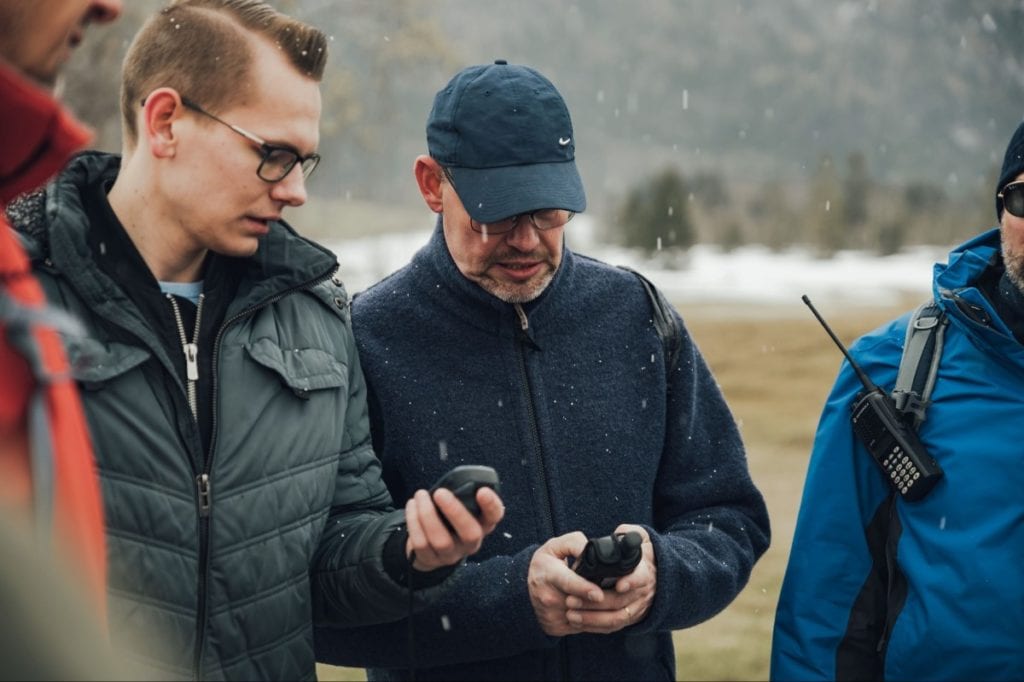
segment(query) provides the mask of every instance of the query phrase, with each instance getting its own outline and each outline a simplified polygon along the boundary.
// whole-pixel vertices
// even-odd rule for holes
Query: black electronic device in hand
[[[605,589],[611,588],[619,578],[632,572],[638,564],[642,555],[641,549],[642,541],[641,535],[634,531],[589,539],[573,567],[576,573]]]
[[[496,492],[500,492],[500,482],[497,472],[491,467],[480,465],[461,465],[452,469],[434,484],[430,490],[431,495],[440,488],[447,488],[454,494],[473,515],[479,518],[481,511],[476,499],[476,492],[483,487],[490,487]],[[452,527],[442,512],[441,519],[451,531]]]
[[[854,433],[864,445],[889,482],[900,496],[908,502],[920,500],[928,494],[943,475],[943,471],[935,459],[929,454],[915,431],[900,415],[892,398],[868,378],[812,304],[805,294],[802,299],[846,357],[865,389],[857,398],[852,406],[851,419]]]

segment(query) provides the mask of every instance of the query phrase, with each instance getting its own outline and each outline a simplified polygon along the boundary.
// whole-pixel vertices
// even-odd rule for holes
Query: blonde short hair
[[[262,0],[175,0],[144,23],[129,48],[122,67],[121,107],[125,141],[133,148],[138,138],[135,116],[138,106],[149,93],[160,87],[170,87],[211,111],[222,110],[237,102],[243,93],[239,86],[248,80],[252,62],[252,35],[262,36],[277,45],[299,73],[319,82],[322,78],[327,58],[327,39],[319,29],[279,12]]]

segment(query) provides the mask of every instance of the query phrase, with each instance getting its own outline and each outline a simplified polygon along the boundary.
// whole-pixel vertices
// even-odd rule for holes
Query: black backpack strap
[[[920,305],[911,316],[907,328],[905,342],[895,386],[891,394],[897,409],[917,427],[925,420],[941,357],[945,329],[948,323],[945,313],[935,302],[930,300]]]
[[[666,360],[667,374],[673,373],[677,366],[678,358],[682,344],[682,333],[672,312],[672,306],[652,282],[635,270],[626,266],[617,266],[621,269],[631,273],[636,276],[644,288],[650,300],[653,314],[653,322],[656,330],[664,346]]]

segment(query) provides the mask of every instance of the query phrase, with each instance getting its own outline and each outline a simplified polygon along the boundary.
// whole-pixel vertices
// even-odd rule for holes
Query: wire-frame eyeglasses
[[[571,211],[563,209],[546,208],[510,216],[497,221],[482,223],[470,217],[470,227],[476,232],[488,235],[494,235],[506,233],[515,229],[523,217],[528,217],[534,228],[543,231],[561,227],[568,223],[576,214]],[[442,167],[443,176],[453,188],[457,190],[450,171],[447,167]]]
[[[295,165],[299,163],[304,180],[309,177],[319,164],[321,158],[319,154],[314,153],[307,156],[302,156],[292,148],[271,144],[254,134],[236,125],[227,122],[207,111],[188,98],[182,97],[181,101],[185,107],[210,118],[226,126],[236,133],[256,144],[261,155],[261,161],[257,171],[258,177],[268,183],[275,183],[281,181],[291,172]]]

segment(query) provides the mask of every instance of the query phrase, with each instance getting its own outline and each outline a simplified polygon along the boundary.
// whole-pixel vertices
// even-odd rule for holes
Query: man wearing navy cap
[[[765,505],[751,480],[736,425],[709,370],[676,312],[656,299],[637,275],[566,250],[562,235],[587,202],[575,162],[576,140],[565,101],[549,80],[531,68],[499,62],[461,70],[437,95],[426,127],[429,155],[416,158],[414,173],[423,199],[439,217],[432,237],[410,264],[355,299],[353,323],[368,384],[373,437],[391,493],[398,496],[430,482],[458,463],[487,463],[498,470],[508,507],[502,530],[485,541],[477,560],[458,573],[446,597],[414,619],[412,646],[407,645],[405,623],[351,630],[318,630],[318,660],[336,664],[368,667],[370,679],[400,678],[412,667],[420,679],[674,679],[675,660],[670,631],[700,623],[727,606],[743,586],[770,539]],[[589,539],[632,530],[642,536],[642,561],[605,591],[573,572],[569,564]],[[669,330],[661,335],[654,321],[660,313]]]
[[[1024,584],[1019,573],[1024,554],[1024,472],[1021,444],[1021,416],[1024,411],[1024,123],[1018,126],[1007,147],[999,178],[993,192],[999,225],[954,248],[947,262],[934,266],[932,316],[919,318],[913,328],[945,328],[941,343],[936,343],[930,400],[897,380],[904,349],[918,347],[907,314],[863,336],[849,350],[873,382],[909,404],[921,444],[943,473],[924,497],[911,501],[889,481],[917,470],[900,467],[886,476],[853,433],[850,407],[863,389],[850,364],[844,362],[819,422],[790,557],[777,608],[772,648],[771,677],[778,680],[1020,680],[1024,674]]]

